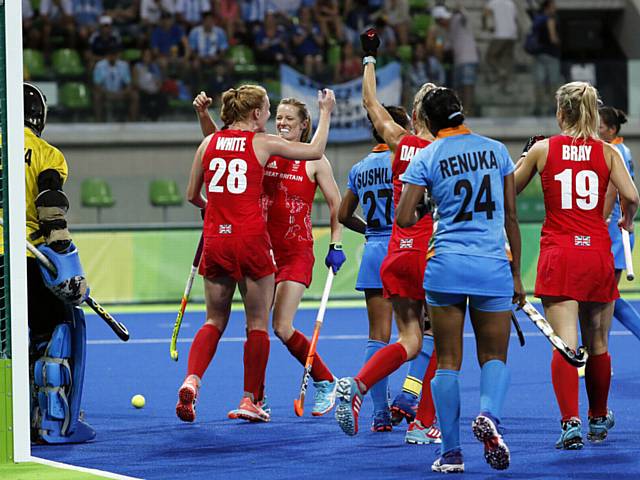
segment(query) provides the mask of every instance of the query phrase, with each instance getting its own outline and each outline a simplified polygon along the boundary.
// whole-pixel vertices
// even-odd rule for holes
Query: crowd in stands
[[[110,120],[113,105],[122,105],[117,113],[129,121],[160,118],[177,102],[189,103],[194,94],[202,90],[219,93],[242,81],[271,79],[277,84],[279,63],[289,64],[321,83],[337,83],[354,79],[362,74],[358,35],[367,25],[375,25],[382,40],[379,62],[402,61],[407,98],[425,81],[457,87],[469,115],[473,115],[474,91],[480,59],[473,30],[461,3],[445,7],[444,0],[59,0],[23,0],[23,48],[41,54],[46,67],[50,69],[58,50],[76,52],[84,68],[76,79],[88,86],[94,121]],[[494,32],[487,61],[494,66],[496,81],[507,88],[513,66],[513,47],[518,37],[517,13],[513,0],[488,0],[485,12],[486,28]],[[25,75],[37,81],[38,72],[31,72],[25,61]],[[49,76],[57,82],[65,81],[55,74]]]

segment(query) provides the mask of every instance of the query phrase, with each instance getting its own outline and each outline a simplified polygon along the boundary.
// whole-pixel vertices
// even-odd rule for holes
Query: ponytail
[[[564,85],[559,88],[556,93],[557,108],[561,113],[562,123],[562,127],[566,134],[578,138],[598,138],[598,132],[599,116],[598,109],[599,99],[598,92],[593,86],[586,82],[572,82]]]
[[[255,85],[244,85],[238,88],[232,88],[226,91],[222,95],[221,119],[226,127],[238,121],[245,120],[253,110],[262,108],[267,92],[263,87]]]

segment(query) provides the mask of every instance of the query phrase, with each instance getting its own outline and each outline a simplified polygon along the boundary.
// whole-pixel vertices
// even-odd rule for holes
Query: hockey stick
[[[202,254],[203,246],[203,236],[201,235],[194,259],[191,268],[181,302],[179,310],[173,329],[170,345],[170,355],[172,360],[178,361],[177,340],[183,317],[189,298],[193,282],[199,266]]]
[[[304,412],[304,402],[307,388],[316,352],[316,348],[320,331],[323,321],[334,276],[333,269],[329,267],[324,289],[321,300],[320,306],[317,315],[313,334],[306,360],[301,384],[299,398],[294,400],[294,408],[295,414],[300,418]]]
[[[516,317],[514,312],[512,310],[511,315],[511,319],[515,329],[516,330],[520,345],[523,346],[525,345],[525,338],[522,331],[519,323]]]
[[[116,320],[94,299],[88,295],[85,301],[94,311],[99,317],[103,319],[118,337],[125,342],[129,340],[130,336],[126,326],[122,323]],[[50,271],[54,274],[56,273],[56,269],[49,259],[27,240],[26,247],[35,257],[41,263]]]
[[[577,351],[572,349],[556,334],[551,326],[548,322],[535,308],[528,300],[522,308],[522,309],[548,340],[570,364],[576,367],[581,367],[585,365],[588,358],[588,354],[584,346],[580,346]]]
[[[622,240],[625,260],[626,272],[626,277],[628,281],[633,281],[635,277],[634,272],[632,258],[630,240],[630,234],[626,229],[622,228]]]

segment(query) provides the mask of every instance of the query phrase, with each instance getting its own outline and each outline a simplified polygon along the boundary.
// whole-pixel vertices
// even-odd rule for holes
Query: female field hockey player
[[[339,221],[351,230],[364,234],[366,238],[355,290],[364,291],[369,321],[369,337],[365,353],[365,363],[378,351],[388,345],[391,333],[392,311],[391,301],[383,296],[383,287],[379,269],[387,251],[391,233],[394,213],[393,202],[393,188],[391,168],[391,152],[374,127],[373,136],[378,143],[369,155],[352,167],[348,179],[348,187],[343,197],[339,212]],[[392,427],[388,399],[388,381],[386,377],[370,389],[374,407],[372,430],[376,432],[390,431]],[[405,128],[409,128],[410,121],[403,107],[385,107],[395,122]],[[366,222],[355,215],[357,204],[361,204],[366,217]]]
[[[275,279],[276,287],[273,309],[273,326],[276,334],[294,357],[304,365],[310,345],[309,340],[301,333],[293,328],[294,317],[306,288],[311,284],[314,261],[311,214],[316,188],[320,187],[329,207],[330,213],[331,243],[324,263],[337,273],[345,260],[341,242],[342,228],[337,217],[341,197],[329,162],[324,155],[320,161],[303,163],[278,157],[270,158],[267,164],[263,181],[264,193],[261,200],[277,268]],[[289,141],[308,142],[311,136],[311,116],[304,102],[291,98],[282,99],[276,112],[276,128],[279,136]],[[321,416],[331,410],[335,403],[336,380],[317,353],[310,373],[314,381],[315,393],[312,415]],[[215,132],[217,128],[207,109],[212,100],[203,91],[193,100],[204,136]],[[230,417],[236,415],[232,410]]]
[[[424,281],[438,358],[438,368],[431,384],[442,435],[441,456],[432,464],[432,470],[438,472],[463,472],[464,466],[459,436],[460,404],[459,375],[462,359],[462,337],[467,302],[476,340],[478,360],[481,367],[480,412],[473,422],[472,429],[477,439],[484,443],[485,459],[495,470],[509,467],[510,453],[498,430],[509,378],[506,362],[510,330],[511,303],[523,304],[525,298],[520,275],[521,241],[515,206],[514,166],[504,145],[491,139],[474,134],[463,124],[464,116],[461,103],[454,91],[446,88],[435,88],[426,95],[422,104],[428,128],[437,140],[419,152],[413,159],[402,178],[405,183],[395,220],[400,227],[409,227],[417,222],[416,208],[427,190],[437,205],[439,218],[435,234],[434,251],[427,264]],[[510,266],[504,247],[504,230],[510,243],[513,260]],[[354,399],[359,396],[358,385],[354,383],[352,389]]]
[[[616,148],[598,139],[598,91],[586,82],[571,82],[560,87],[556,93],[558,123],[562,134],[536,142],[520,161],[516,174],[516,186],[519,193],[536,173],[540,173],[544,197],[546,216],[542,227],[535,293],[542,301],[546,317],[556,333],[572,348],[576,349],[578,341],[577,319],[579,319],[583,342],[590,354],[586,364],[585,379],[589,404],[589,440],[596,442],[603,441],[614,424],[614,417],[607,405],[611,374],[611,361],[608,351],[608,334],[612,318],[614,301],[619,297],[616,281],[610,236],[603,215],[605,194],[610,181],[618,191],[623,212],[617,224],[629,231],[633,231],[633,221],[638,205],[638,193],[621,156]],[[560,449],[579,449],[584,446],[578,407],[578,372],[554,350],[551,365],[552,380],[561,415],[561,434],[555,446]]]
[[[634,174],[633,160],[630,149],[623,142],[623,138],[619,136],[621,125],[627,122],[627,117],[624,112],[613,107],[605,106],[599,109],[600,122],[599,127],[599,135],[601,139],[615,146],[621,155],[633,180]],[[617,193],[610,182],[610,189],[614,191],[607,193],[607,200],[611,199],[614,201],[607,201],[604,206],[605,218],[608,218],[609,233],[612,241],[612,253],[614,257],[615,274],[616,282],[620,281],[622,270],[626,269],[622,240],[622,236],[618,221],[621,217],[620,204]],[[614,309],[614,317],[618,320],[640,340],[640,316],[630,303],[619,297],[615,302]],[[634,234],[630,233],[630,240],[631,250],[634,245]]]
[[[399,424],[405,417],[410,424],[405,440],[410,443],[440,443],[440,430],[434,425],[435,412],[429,384],[431,378],[427,378],[419,411],[415,413],[427,368],[432,363],[431,374],[435,373],[435,359],[431,332],[423,339],[424,313],[424,290],[422,286],[429,240],[433,229],[432,215],[428,213],[412,228],[402,229],[393,224],[387,255],[382,263],[380,272],[383,285],[383,296],[391,300],[399,332],[399,342],[382,348],[365,364],[355,378],[368,389],[397,369],[409,358],[413,358],[401,392],[391,405],[392,423]],[[424,95],[435,86],[429,83],[422,86],[416,95],[413,103],[412,122],[418,135],[411,135],[407,130],[396,123],[376,97],[375,55],[379,41],[375,32],[370,30],[361,35],[362,48],[368,55],[364,59],[363,104],[375,129],[379,132],[393,154],[392,173],[394,208],[397,206],[402,189],[400,177],[417,151],[427,146],[433,139],[426,126],[420,106]],[[354,435],[358,425],[347,424],[340,425],[347,428],[346,433]]]
[[[278,136],[262,133],[269,116],[269,99],[263,87],[246,85],[236,89],[229,89],[222,96],[221,118],[225,126],[221,131],[206,137],[196,152],[187,189],[188,200],[197,207],[205,209],[204,246],[199,272],[204,276],[207,320],[195,337],[189,353],[187,376],[178,393],[177,416],[184,421],[193,421],[196,415],[194,407],[202,377],[215,353],[218,342],[228,322],[233,294],[237,284],[242,294],[247,325],[247,340],[244,351],[244,393],[236,417],[252,421],[269,421],[269,414],[262,409],[259,400],[269,353],[268,318],[273,299],[275,265],[270,242],[260,203],[264,168],[269,158],[275,155],[302,160],[321,159],[326,146],[331,112],[335,104],[335,97],[330,89],[318,93],[319,115],[318,129],[310,143],[290,142]],[[206,198],[200,192],[206,182]]]

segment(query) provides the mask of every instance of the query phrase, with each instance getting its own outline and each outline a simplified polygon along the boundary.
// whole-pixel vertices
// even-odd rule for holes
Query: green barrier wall
[[[76,232],[74,236],[91,286],[92,295],[102,303],[155,303],[172,302],[178,304],[182,295],[200,233],[194,230],[158,230],[153,231],[95,232]],[[359,263],[362,254],[363,236],[345,230],[343,242],[347,261],[334,281],[331,298],[362,298],[361,294],[354,289]],[[523,244],[522,269],[525,287],[529,293],[533,291],[539,247],[540,224],[522,224],[521,228]],[[329,228],[316,228],[314,232],[316,262],[314,268],[314,280],[305,298],[310,299],[320,299],[326,274],[324,261],[329,241]],[[192,301],[203,301],[202,281],[199,276],[193,284]],[[619,285],[622,292],[640,292],[638,282],[628,282],[624,278]],[[636,272],[640,272],[640,248],[634,251],[634,266]]]

